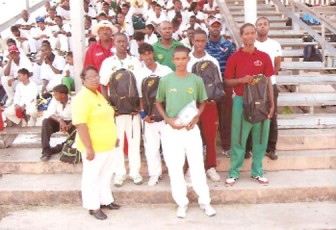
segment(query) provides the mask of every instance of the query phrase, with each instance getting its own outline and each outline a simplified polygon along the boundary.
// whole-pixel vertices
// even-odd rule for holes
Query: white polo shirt
[[[281,57],[282,55],[282,50],[280,44],[276,41],[272,39],[268,38],[266,41],[262,42],[260,42],[256,40],[255,45],[255,46],[257,49],[266,53],[270,56],[272,63],[272,64],[274,68],[274,63],[275,57]],[[270,77],[273,85],[276,84],[276,79],[274,75]]]
[[[67,103],[64,108],[63,105],[53,97],[51,100],[49,105],[47,111],[44,112],[44,118],[48,118],[53,115],[54,115],[63,120],[67,121],[72,120],[71,103],[71,98],[68,94],[68,99]]]
[[[142,96],[142,92],[141,87],[143,79],[152,75],[155,76],[162,77],[172,72],[172,70],[167,66],[159,64],[161,63],[156,62],[157,66],[155,70],[155,71],[150,70],[146,65],[142,68],[141,68],[139,77],[137,80],[137,86],[140,99]]]
[[[217,67],[219,72],[219,76],[221,76],[220,80],[221,79],[222,81],[223,76],[221,74],[219,63],[216,58],[213,57],[206,52],[204,53],[206,53],[203,57],[199,58],[196,58],[193,54],[193,52],[191,52],[189,56],[190,56],[190,61],[188,62],[187,69],[188,72],[192,72],[192,68],[195,63],[202,61],[210,61],[214,63]]]
[[[10,72],[9,76],[13,77],[17,77],[18,74],[17,73],[18,70],[24,68],[28,70],[30,72],[34,72],[32,71],[33,69],[32,63],[25,55],[21,55],[21,52],[20,55],[20,60],[18,66],[13,60],[11,64]]]
[[[14,104],[21,106],[25,105],[27,106],[34,102],[35,101],[38,94],[38,88],[35,82],[31,81],[30,81],[28,85],[25,85],[21,82],[18,83],[15,89],[14,100],[13,98]]]
[[[137,79],[139,75],[141,67],[141,64],[139,60],[135,57],[127,55],[125,59],[121,60],[115,55],[105,59],[102,63],[99,74],[100,76],[100,84],[104,85],[104,86],[108,85],[108,84],[113,73],[122,68],[126,69],[130,71],[134,74],[135,78]]]
[[[43,61],[41,65],[40,72],[40,78],[46,80],[51,81],[57,74],[52,70],[50,66]],[[66,62],[64,58],[60,56],[56,55],[55,54],[54,62],[53,60],[52,66],[59,70],[63,70],[66,64]]]

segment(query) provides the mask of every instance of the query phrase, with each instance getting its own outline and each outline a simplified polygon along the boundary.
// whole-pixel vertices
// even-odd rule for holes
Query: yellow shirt
[[[95,94],[84,86],[81,91],[73,98],[72,103],[72,122],[74,125],[83,124],[87,125],[92,144],[93,150],[96,152],[104,152],[112,150],[115,146],[117,138],[115,122],[114,117],[114,110],[100,93]],[[77,133],[76,139],[77,149],[82,152],[85,150],[84,146]]]

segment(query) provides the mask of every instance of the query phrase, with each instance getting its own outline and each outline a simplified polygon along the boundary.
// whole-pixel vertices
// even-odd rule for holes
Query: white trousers
[[[23,118],[18,118],[16,115],[15,106],[13,103],[12,105],[5,109],[4,112],[5,117],[11,121],[16,124],[19,124],[20,122]],[[27,105],[26,106],[26,114],[32,117],[30,118],[32,119],[36,119],[38,115],[38,111],[36,107],[36,103],[35,101]]]
[[[95,153],[95,158],[91,161],[86,160],[86,154],[84,151],[82,154],[83,163],[82,180],[81,191],[82,189],[82,200],[84,208],[90,210],[96,210],[100,208],[100,205],[106,205],[114,202],[111,190],[111,180],[115,166],[114,161],[115,156],[113,154],[112,149],[111,151]]]
[[[180,206],[186,205],[190,202],[187,197],[187,188],[184,176],[183,168],[185,163],[185,159],[187,156],[192,184],[194,190],[198,196],[198,204],[210,204],[210,195],[209,188],[207,184],[204,166],[202,143],[200,131],[197,125],[191,130],[182,129],[180,130],[173,129],[170,125],[166,124],[162,133],[162,143],[164,159],[168,168],[173,199]]]
[[[117,162],[115,172],[116,176],[121,176],[126,175],[126,171],[124,155],[123,149],[124,147],[124,133],[126,133],[128,144],[128,151],[129,169],[130,167],[129,176],[132,177],[137,177],[140,173],[141,160],[140,157],[140,137],[141,133],[140,120],[140,115],[120,115],[116,116],[116,120],[117,134],[119,141],[119,146],[113,150],[116,157]]]
[[[161,122],[156,122],[152,123],[142,122],[144,123],[143,134],[143,138],[145,150],[145,154],[147,161],[149,176],[161,176],[162,174],[162,168],[160,152],[161,134],[162,130],[165,126],[165,122],[163,121],[159,121]]]
[[[8,97],[7,101],[13,101],[14,97],[15,88],[18,83],[18,81],[16,80],[13,82],[11,86],[9,86],[8,81],[14,78],[13,76],[2,76],[1,79],[1,84],[2,84],[5,91]]]
[[[56,37],[53,36],[49,38],[49,40],[51,44],[52,49],[55,50],[57,48],[61,50],[62,51],[68,52],[69,50],[70,45],[71,37],[67,37],[67,36],[63,34],[60,34]]]

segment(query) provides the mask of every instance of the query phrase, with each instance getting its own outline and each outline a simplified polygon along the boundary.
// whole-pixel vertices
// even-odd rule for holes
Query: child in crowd
[[[68,53],[66,56],[66,64],[62,73],[63,77],[62,80],[62,84],[66,85],[69,91],[69,92],[74,91],[75,91],[74,78],[74,73],[73,58],[73,54],[72,52],[68,52]]]

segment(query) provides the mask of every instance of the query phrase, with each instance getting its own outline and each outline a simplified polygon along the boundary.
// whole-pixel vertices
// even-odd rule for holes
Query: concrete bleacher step
[[[59,161],[59,154],[53,155],[49,162],[41,162],[39,158],[41,150],[37,148],[24,151],[21,150],[23,149],[13,148],[4,150],[0,155],[0,174],[66,174],[64,173],[73,174],[79,173],[83,170],[81,164],[74,165],[65,163]],[[327,169],[331,168],[336,169],[336,149],[328,149],[324,150],[316,150],[276,151],[280,158],[274,162],[267,157],[265,157],[263,161],[264,169],[268,171],[288,170],[305,169]],[[230,159],[225,157],[221,153],[220,149],[218,149],[217,160],[217,170],[220,172],[227,172],[230,167]],[[141,175],[148,175],[147,163],[143,154],[142,155]],[[249,171],[252,161],[253,160],[249,159],[245,160],[245,164],[241,171]],[[167,174],[167,169],[163,161],[163,172]],[[126,166],[128,169],[128,162],[126,159]]]
[[[227,175],[220,174],[222,181],[215,183],[208,180],[208,184],[211,192],[212,203],[217,204],[240,203],[248,204],[263,203],[272,203],[308,201],[332,201],[336,200],[336,170],[330,169],[325,170],[286,171],[274,172],[268,172],[264,175],[269,179],[270,183],[268,186],[262,186],[250,178],[250,173],[242,173],[238,182],[232,187],[228,188],[224,186],[223,182]],[[45,174],[41,175],[27,174],[20,174],[12,175],[8,174],[3,176],[0,180],[0,204],[21,205],[32,205],[77,204],[81,204],[80,190],[81,178],[81,174]],[[141,185],[134,185],[131,181],[127,181],[126,184],[119,188],[112,187],[114,199],[121,204],[154,204],[173,203],[173,201],[167,175],[164,175],[162,182],[156,186],[150,187],[145,184]],[[196,202],[197,198],[194,192],[189,188],[188,196],[191,202]]]
[[[336,92],[310,93],[288,93],[282,92],[284,93],[279,93],[278,102],[278,106],[317,106],[332,105],[336,105]]]
[[[289,62],[285,61],[281,63],[281,69],[284,70],[313,70],[317,71],[328,70],[336,70],[336,67],[325,67],[325,64],[321,62]],[[302,53],[303,55],[303,50]]]
[[[336,75],[334,74],[328,74],[326,75],[305,75],[307,76],[299,75],[277,75],[276,78],[277,85],[321,85],[336,84]]]
[[[285,115],[282,114],[278,115],[278,126],[279,126],[283,129],[319,129],[332,128],[336,128],[336,118],[335,114],[293,114]]]
[[[274,21],[274,23],[286,23],[287,19],[276,17],[268,17],[268,20],[269,18],[271,25]],[[244,23],[245,21],[244,17],[236,17],[238,16],[234,17],[234,20],[238,23]]]

